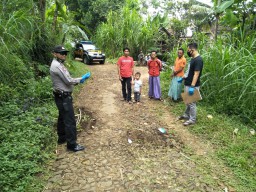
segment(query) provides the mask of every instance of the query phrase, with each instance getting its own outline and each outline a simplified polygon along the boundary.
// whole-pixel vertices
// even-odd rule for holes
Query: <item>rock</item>
[[[48,180],[51,182],[55,183],[62,180],[62,176],[60,175],[56,175],[50,179]]]
[[[109,181],[99,182],[100,187],[104,189],[110,189],[108,188],[112,186],[112,182],[110,179]]]
[[[93,172],[94,170],[91,166],[87,166],[89,167],[86,167],[86,170],[89,172]]]
[[[78,179],[78,184],[83,185],[83,186],[87,184],[88,182],[88,181],[84,179],[80,179],[79,181]]]
[[[68,186],[63,186],[61,187],[62,191],[65,191],[69,189],[70,188],[69,184]]]
[[[228,187],[228,191],[231,192],[236,192],[236,189],[232,188],[233,187]]]
[[[134,170],[131,172],[135,175],[140,175],[141,173],[141,171],[139,170]]]
[[[58,169],[63,170],[64,170],[68,168],[68,165],[67,164],[64,164],[60,165]]]
[[[102,161],[102,164],[107,164],[108,162],[106,159]]]
[[[95,179],[93,178],[87,178],[87,182],[90,183],[95,182]]]

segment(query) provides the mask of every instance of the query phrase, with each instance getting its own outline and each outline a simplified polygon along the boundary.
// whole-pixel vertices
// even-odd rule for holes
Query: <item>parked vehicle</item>
[[[99,62],[100,64],[104,64],[105,62],[105,54],[99,49],[94,45],[92,41],[81,41],[77,43],[76,42],[74,53],[74,58],[81,58],[84,63],[86,64],[90,64],[94,62]]]

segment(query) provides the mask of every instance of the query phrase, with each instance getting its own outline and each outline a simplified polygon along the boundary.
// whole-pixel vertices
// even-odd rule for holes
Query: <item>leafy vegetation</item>
[[[236,115],[242,119],[246,123],[250,123],[251,125],[255,125],[256,114],[254,110],[256,106],[252,99],[256,96],[256,90],[253,82],[256,80],[255,72],[256,68],[256,60],[255,62],[256,55],[255,48],[256,44],[255,38],[249,39],[244,43],[236,39],[224,38],[223,40],[219,40],[212,46],[210,45],[206,51],[202,51],[206,63],[203,77],[204,83],[202,86],[204,89],[203,93],[205,96],[208,103],[215,106],[216,111],[228,114]],[[229,46],[226,46],[223,42],[224,39]]]
[[[203,71],[201,91],[203,95],[203,101],[199,102],[198,117],[198,123],[189,130],[203,138],[203,139],[211,141],[216,148],[216,156],[224,161],[227,166],[231,168],[240,182],[237,186],[247,186],[246,190],[253,191],[256,189],[255,176],[256,171],[255,156],[255,136],[250,134],[250,129],[255,128],[255,104],[253,101],[256,92],[254,84],[255,80],[255,59],[256,55],[255,46],[255,38],[250,38],[244,43],[237,38],[233,38],[229,35],[221,36],[214,44],[206,35],[200,35],[195,36],[195,40],[200,46],[199,50],[204,60],[204,69]],[[164,94],[167,95],[170,82],[170,71],[162,73],[162,85]],[[174,111],[178,112],[176,115],[183,113],[184,108],[183,104],[175,105]],[[208,114],[213,115],[213,119],[206,118]],[[176,57],[174,49],[172,57]],[[186,42],[182,46],[186,49]],[[173,59],[169,62],[174,63]],[[237,134],[235,130],[238,130]],[[243,191],[241,188],[239,191]]]
[[[49,77],[49,65],[52,57],[51,52],[54,45],[60,44],[68,33],[64,33],[65,29],[63,23],[68,21],[63,19],[65,13],[59,14],[56,25],[56,33],[52,33],[52,24],[55,18],[46,13],[46,6],[43,2],[27,1],[17,1],[3,1],[0,5],[0,18],[1,23],[0,28],[1,37],[0,56],[0,114],[1,118],[0,139],[0,191],[41,191],[43,187],[44,176],[47,171],[46,163],[50,160],[54,159],[55,143],[54,125],[56,121],[57,111],[52,96],[52,83]],[[69,66],[75,75],[80,75],[86,71],[83,64],[77,62],[75,66],[71,61]],[[62,32],[63,36],[57,36],[55,35]]]
[[[40,176],[41,173],[45,173],[44,167],[44,163],[48,161],[52,158],[54,158],[53,153],[55,136],[52,134],[53,130],[53,116],[56,116],[56,110],[52,108],[54,107],[53,103],[49,102],[46,104],[40,106],[32,97],[23,102],[15,101],[7,102],[1,106],[0,114],[2,118],[1,125],[1,130],[0,163],[1,167],[0,178],[0,191],[32,191],[40,191],[40,182],[36,176]]]
[[[1,143],[0,148],[0,165],[1,169],[0,178],[0,191],[41,191],[43,184],[44,178],[40,178],[48,171],[45,168],[47,162],[55,158],[54,153],[56,145],[56,134],[52,134],[56,131],[53,128],[56,122],[56,118],[58,113],[52,98],[51,84],[52,85],[50,78],[48,76],[26,86],[26,92],[22,95],[12,96],[10,100],[6,94],[8,101],[1,104],[0,114],[1,116],[1,132],[0,139]],[[83,63],[77,62],[70,62],[69,66],[72,76],[79,76],[87,71]]]
[[[52,158],[55,140],[53,127],[57,113],[52,100],[51,83],[49,76],[49,65],[52,57],[51,50],[57,44],[65,44],[71,50],[70,42],[76,39],[88,39],[88,36],[95,40],[98,46],[104,49],[109,61],[114,62],[121,53],[123,47],[127,46],[131,48],[133,57],[137,56],[139,50],[145,52],[152,49],[160,49],[158,44],[166,44],[169,51],[169,63],[174,63],[177,48],[181,46],[186,50],[187,43],[192,40],[198,42],[205,64],[202,79],[202,92],[204,99],[199,109],[199,123],[190,130],[211,141],[217,148],[217,154],[219,158],[224,160],[227,164],[241,180],[241,185],[248,185],[248,189],[252,190],[256,188],[254,180],[255,176],[255,137],[249,136],[248,130],[255,127],[256,121],[255,105],[256,51],[256,40],[255,0],[251,1],[238,0],[234,1],[213,1],[213,7],[192,0],[184,3],[164,0],[159,1],[117,0],[113,1],[99,0],[55,1],[11,0],[5,0],[0,3],[0,31],[1,35],[0,56],[0,114],[1,118],[0,153],[0,191],[40,191],[42,184],[39,180],[44,171],[45,163]],[[78,76],[86,70],[83,64],[69,61],[68,65],[74,76]],[[169,72],[162,73],[163,92],[167,93],[170,81]],[[148,14],[147,10],[149,6],[162,7],[164,14]],[[191,40],[184,40],[188,26],[195,32]],[[209,111],[214,117],[214,121],[204,118]],[[237,135],[232,135],[235,128],[239,130]],[[170,19],[166,16],[172,14],[174,16]],[[210,38],[215,36],[215,41]],[[182,105],[174,105],[178,108]]]
[[[135,57],[140,50],[147,51],[150,47],[154,46],[155,38],[155,32],[160,28],[160,22],[161,18],[157,17],[152,20],[149,18],[144,21],[140,15],[138,9],[139,11],[139,6],[138,1],[131,0],[127,0],[125,6],[118,12],[110,11],[108,15],[106,23],[102,23],[98,28],[95,36],[95,40],[99,47],[104,48],[107,55],[112,58],[118,57],[122,52],[123,47],[129,47],[131,50],[131,54]]]
[[[84,26],[83,30],[84,29],[86,28],[86,32],[87,32],[90,38],[94,36],[94,30],[95,32],[98,26],[101,22],[106,22],[108,13],[111,11],[115,11],[121,9],[123,4],[126,1],[122,0],[114,0],[110,1],[106,0],[67,0],[66,3],[69,8],[70,11],[74,13],[74,20],[79,23],[79,26]]]
[[[246,191],[251,192],[255,191],[256,187],[255,178],[256,169],[255,152],[255,145],[256,137],[250,133],[250,127],[243,125],[239,119],[235,116],[230,116],[222,114],[215,112],[214,108],[202,102],[198,102],[198,120],[196,125],[188,128],[194,134],[198,136],[203,140],[210,141],[215,149],[215,155],[220,161],[225,163],[227,167],[231,169],[236,178],[235,180],[227,180],[226,182],[232,186],[238,191]],[[184,111],[184,107],[185,107],[183,103],[174,103],[170,102],[172,109],[171,113],[173,113],[177,116],[181,115]],[[212,119],[207,117],[208,115],[212,115]],[[236,132],[233,130],[239,130]]]

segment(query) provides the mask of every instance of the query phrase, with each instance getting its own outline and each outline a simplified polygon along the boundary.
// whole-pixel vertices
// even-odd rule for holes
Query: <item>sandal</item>
[[[192,125],[195,124],[195,121],[187,120],[189,121],[184,122],[183,125],[186,126]]]

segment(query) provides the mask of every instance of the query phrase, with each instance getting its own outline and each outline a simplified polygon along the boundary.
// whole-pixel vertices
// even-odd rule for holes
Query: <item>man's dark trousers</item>
[[[73,100],[71,95],[55,94],[55,102],[57,106],[59,113],[57,128],[57,133],[60,140],[66,140],[67,142],[67,146],[68,146],[72,147],[76,145],[77,136],[76,127],[76,123],[73,106],[72,100]]]
[[[122,77],[122,81],[121,82],[122,86],[122,90],[123,98],[128,101],[131,101],[131,82],[132,78],[131,77],[127,77],[126,79],[126,77]]]

